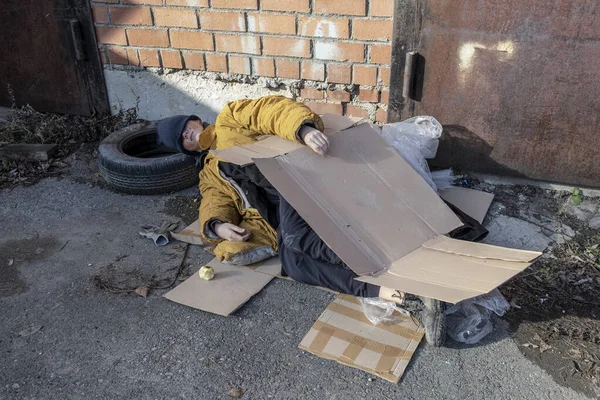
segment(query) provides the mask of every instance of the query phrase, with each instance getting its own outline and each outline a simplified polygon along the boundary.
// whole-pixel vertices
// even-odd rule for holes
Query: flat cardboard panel
[[[439,193],[440,197],[452,204],[482,224],[495,195],[486,192],[459,187],[453,187],[449,189],[440,190]]]
[[[519,262],[532,262],[542,253],[534,251],[514,249],[486,244],[457,240],[444,236],[440,236],[422,244],[423,247],[449,253],[487,259],[492,259]]]
[[[197,245],[203,245],[203,242],[201,234],[201,227],[198,219],[178,233],[171,232],[171,237],[177,240],[187,243]]]
[[[299,347],[323,358],[335,360],[339,363],[360,369],[392,382],[397,383],[404,372],[412,356],[424,334],[423,328],[413,319],[397,313],[398,321],[393,323],[381,323],[375,326],[367,319],[362,310],[362,306],[357,298],[347,295],[339,295],[326,309],[303,339]]]
[[[163,296],[172,301],[191,307],[224,316],[228,316],[245,303],[272,280],[274,276],[264,272],[259,272],[250,268],[223,264],[215,258],[207,264],[215,270],[215,276],[211,281],[202,280],[196,272],[178,286]],[[272,263],[269,268],[273,267]]]

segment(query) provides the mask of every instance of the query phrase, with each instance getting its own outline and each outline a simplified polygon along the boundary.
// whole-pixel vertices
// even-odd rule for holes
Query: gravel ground
[[[118,194],[99,186],[91,160],[72,161],[71,169],[63,179],[48,178],[32,186],[0,190],[0,224],[3,230],[0,247],[0,398],[21,399],[63,398],[67,399],[162,398],[226,399],[228,390],[239,387],[245,390],[244,399],[395,399],[579,399],[585,396],[557,384],[548,374],[525,358],[508,335],[506,323],[497,320],[495,332],[478,345],[465,348],[454,343],[441,350],[421,345],[401,382],[395,385],[357,370],[315,357],[297,348],[303,336],[333,297],[329,293],[291,281],[275,280],[233,315],[226,318],[187,308],[162,298],[165,291],[151,291],[146,298],[130,294],[115,294],[99,290],[92,279],[111,265],[115,270],[168,279],[181,263],[184,252],[180,246],[157,247],[137,233],[140,226],[174,218],[173,197],[196,199],[198,194],[192,189],[173,195],[141,197]],[[192,248],[186,261],[192,271],[211,257],[200,249]]]

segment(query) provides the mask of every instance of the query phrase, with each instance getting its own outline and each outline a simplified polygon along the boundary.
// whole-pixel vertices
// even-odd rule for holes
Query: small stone
[[[19,389],[20,387],[21,386],[17,383],[14,383],[12,386],[13,389]]]

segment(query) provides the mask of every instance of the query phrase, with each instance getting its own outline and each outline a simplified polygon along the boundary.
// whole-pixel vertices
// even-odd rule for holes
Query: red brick
[[[379,69],[379,78],[378,83],[387,86],[389,86],[390,78],[390,68],[388,67],[382,67],[380,68]]]
[[[200,14],[200,23],[201,29],[206,30],[238,31],[243,33],[246,29],[244,13],[240,12],[226,12],[202,11]]]
[[[310,58],[310,41],[305,39],[289,38],[285,38],[265,36],[263,39],[263,54],[268,55],[297,57]]]
[[[222,55],[212,54],[206,54],[206,68],[208,71],[221,72],[227,72],[227,61],[226,56]]]
[[[139,67],[141,63],[138,55],[137,49],[128,48],[127,51],[127,53],[129,61],[129,65],[133,65]]]
[[[107,48],[110,61],[111,64],[114,64],[127,65],[128,63],[127,49],[122,47],[109,47],[111,48]]]
[[[351,68],[349,65],[331,64],[327,64],[327,81],[331,83],[343,83],[347,84],[351,83]]]
[[[127,45],[127,38],[124,29],[120,28],[102,27],[96,27],[96,35],[98,43],[108,44]]]
[[[274,59],[269,59],[257,58],[253,60],[253,75],[257,76],[270,77],[275,77],[275,72]]]
[[[271,14],[249,13],[247,14],[248,24],[248,32],[254,32],[283,34],[296,35],[296,29],[295,16],[287,14]]]
[[[111,22],[115,25],[152,25],[152,18],[150,8],[142,7],[110,7]]]
[[[364,62],[364,45],[357,43],[328,42],[314,41],[314,53],[315,59],[343,61]]]
[[[327,101],[342,102],[346,102],[350,101],[350,93],[347,92],[342,90],[328,90],[327,93]]]
[[[166,0],[166,5],[169,6],[177,6],[196,7],[208,7],[208,0]]]
[[[162,65],[166,68],[181,69],[183,68],[183,65],[181,55],[179,51],[161,50]]]
[[[354,105],[350,104],[346,104],[346,111],[345,115],[355,117],[369,119],[370,117],[368,113],[363,109]]]
[[[244,35],[215,34],[215,38],[217,51],[232,53],[260,54],[260,41],[258,36]]]
[[[293,79],[300,79],[300,65],[298,61],[288,61],[290,60],[276,59],[276,73],[278,77]]]
[[[204,53],[188,53],[184,52],[183,55],[185,66],[186,69],[195,70],[205,70]]]
[[[370,5],[370,12],[371,16],[389,17],[393,17],[394,7],[394,0],[371,0]]]
[[[392,20],[364,20],[354,19],[352,29],[353,39],[366,40],[373,40],[390,41],[392,37]]]
[[[251,74],[250,59],[249,57],[233,56],[229,56],[229,72],[231,73],[249,75]]]
[[[336,14],[347,15],[366,16],[366,0],[315,0],[314,9],[314,14]]]
[[[304,103],[314,112],[318,114],[331,114],[342,115],[343,110],[341,104],[327,103],[323,103],[313,102],[309,101]]]
[[[102,64],[110,64],[110,60],[107,55],[107,53],[104,48],[100,48],[98,49]]]
[[[211,3],[212,8],[219,8],[240,9],[258,9],[257,0],[212,0],[212,5]]]
[[[375,103],[379,102],[379,91],[377,90],[363,89],[361,88],[359,92],[359,98],[361,102],[370,102]]]
[[[298,21],[299,36],[323,37],[328,38],[339,38],[344,39],[349,38],[349,19],[317,17],[300,17]]]
[[[300,90],[300,96],[305,99],[315,99],[319,100],[324,98],[324,93],[322,90],[318,90],[313,88],[307,87]]]
[[[155,23],[158,26],[163,26],[185,28],[198,28],[197,18],[194,10],[187,9],[165,8],[153,8]]]
[[[92,8],[93,20],[95,23],[101,23],[105,24],[109,22],[108,15],[108,9],[107,7],[97,6],[93,6]]]
[[[323,63],[319,63],[306,61],[302,61],[302,69],[301,78],[310,80],[319,81],[325,81],[325,68]]]
[[[127,29],[127,35],[129,43],[132,46],[165,47],[169,47],[169,39],[168,34],[166,30],[137,29]]]
[[[261,0],[261,9],[264,10],[280,11],[299,12],[310,12],[309,0]]]
[[[122,0],[122,4],[141,5],[163,5],[162,0]]]
[[[391,45],[371,45],[371,63],[378,64],[391,64]]]
[[[388,104],[389,102],[389,91],[385,90],[381,92],[381,97],[380,102],[384,104]]]
[[[353,83],[361,85],[366,85],[375,86],[377,83],[377,67],[362,66],[356,65],[353,68]]]
[[[170,30],[171,43],[173,48],[187,49],[210,50],[214,50],[213,39],[212,34],[203,32],[188,31]]]
[[[387,111],[383,110],[382,108],[378,108],[377,112],[376,113],[375,119],[377,122],[386,123],[387,123]]]
[[[160,61],[158,56],[158,52],[155,50],[140,49],[139,52],[140,66],[147,67],[160,67]]]

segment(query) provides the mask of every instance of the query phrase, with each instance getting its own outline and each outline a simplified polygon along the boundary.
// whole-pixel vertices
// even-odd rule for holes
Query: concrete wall
[[[256,97],[271,93],[280,93],[303,101],[318,113],[332,113],[363,117],[379,122],[386,122],[390,71],[393,0],[128,0],[98,0],[91,2],[100,54],[105,65],[106,82],[112,110],[137,105],[141,116],[152,119],[200,108],[207,116],[212,115],[227,101],[242,97]]]

